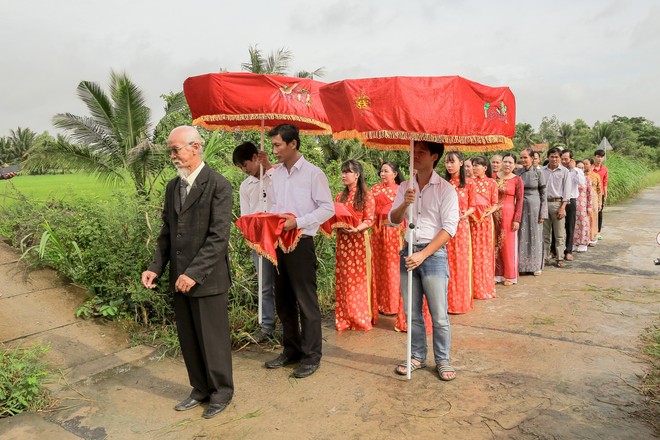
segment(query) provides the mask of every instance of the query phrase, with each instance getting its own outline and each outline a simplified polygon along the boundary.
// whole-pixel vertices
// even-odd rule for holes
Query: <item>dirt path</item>
[[[405,334],[394,333],[392,318],[381,319],[377,328],[369,332],[336,332],[329,321],[324,328],[324,355],[320,371],[303,381],[290,378],[291,368],[269,371],[262,364],[275,355],[265,348],[251,347],[234,354],[235,399],[223,415],[208,421],[201,419],[201,408],[178,414],[171,407],[189,392],[183,363],[170,359],[144,363],[117,374],[113,371],[59,392],[58,410],[42,414],[29,414],[0,421],[0,437],[21,439],[52,438],[122,439],[141,438],[178,439],[198,438],[221,439],[327,439],[440,438],[445,435],[457,439],[653,439],[654,431],[633,414],[643,409],[639,386],[645,365],[638,355],[639,334],[657,318],[660,311],[660,268],[651,261],[660,256],[655,237],[660,230],[660,187],[655,187],[624,204],[606,208],[604,240],[586,254],[579,254],[567,269],[548,268],[541,277],[523,277],[517,287],[498,287],[498,299],[477,302],[472,313],[451,317],[453,365],[458,369],[458,380],[444,384],[431,369],[417,371],[410,382],[393,374],[393,366],[405,356]]]

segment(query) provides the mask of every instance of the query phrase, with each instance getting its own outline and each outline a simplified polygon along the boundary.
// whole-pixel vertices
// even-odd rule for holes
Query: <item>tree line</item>
[[[65,132],[54,137],[47,132],[38,134],[28,128],[18,128],[5,137],[0,137],[0,163],[4,165],[20,163],[27,173],[87,172],[96,174],[104,181],[116,184],[131,183],[139,195],[148,196],[159,181],[169,162],[165,149],[167,135],[172,128],[182,124],[189,124],[193,121],[182,91],[162,95],[165,114],[154,126],[151,119],[151,110],[147,107],[144,92],[126,74],[112,71],[107,92],[97,82],[81,81],[77,88],[77,94],[87,108],[89,115],[59,113],[53,117],[53,126]],[[555,115],[544,117],[536,130],[528,123],[517,123],[514,144],[516,151],[538,144],[548,144],[548,148],[560,146],[573,150],[579,155],[591,155],[605,136],[619,154],[637,157],[653,168],[660,168],[660,127],[642,116],[630,117],[614,115],[610,121],[596,122],[592,127],[580,118],[571,123],[559,121]],[[406,163],[405,157],[398,153],[367,150],[356,141],[335,141],[329,136],[318,136],[316,143],[326,157],[333,161],[356,159],[365,161],[376,167],[388,159]],[[287,75],[294,55],[284,47],[266,54],[256,45],[248,48],[249,61],[241,65],[242,70],[257,73]],[[323,77],[325,68],[321,67],[311,71],[303,70],[293,73],[299,77]],[[211,133],[203,133],[204,137],[209,138]]]

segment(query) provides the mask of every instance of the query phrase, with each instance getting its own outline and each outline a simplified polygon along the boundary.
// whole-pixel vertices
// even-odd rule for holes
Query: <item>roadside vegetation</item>
[[[648,329],[642,339],[643,343],[643,352],[647,355],[649,364],[648,370],[642,380],[642,384],[641,393],[645,396],[647,403],[647,411],[638,415],[653,426],[657,434],[660,435],[660,320],[652,327]]]
[[[51,406],[52,402],[49,390],[44,386],[51,376],[51,374],[42,358],[48,349],[42,345],[36,345],[26,348],[10,348],[0,347],[0,418],[12,416],[25,411],[37,411]]]

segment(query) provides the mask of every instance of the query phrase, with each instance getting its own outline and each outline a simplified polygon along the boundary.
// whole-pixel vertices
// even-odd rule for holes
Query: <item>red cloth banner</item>
[[[353,209],[344,203],[334,202],[335,214],[320,226],[320,231],[327,236],[331,236],[334,230],[338,228],[347,228],[356,227],[360,222]]]
[[[255,214],[241,216],[235,223],[244,236],[249,247],[253,249],[260,255],[267,259],[277,266],[276,246],[281,248],[286,254],[294,250],[302,234],[302,230],[296,229],[284,231],[285,218],[278,214],[257,213]]]

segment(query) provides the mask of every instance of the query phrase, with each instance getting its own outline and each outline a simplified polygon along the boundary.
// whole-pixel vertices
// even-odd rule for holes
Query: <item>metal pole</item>
[[[258,322],[261,326],[263,320],[262,299],[263,277],[263,257],[259,254],[258,263]],[[259,165],[260,169],[259,182],[259,195],[262,202],[262,211],[266,212],[266,200],[263,181],[263,166],[260,160]],[[264,151],[264,134],[265,129],[264,127],[265,123],[264,118],[261,121],[261,135],[260,150]]]
[[[412,280],[412,271],[408,271],[407,276],[407,286],[408,290],[407,295],[408,297],[407,312],[407,380],[411,379],[412,360],[411,362],[412,354]],[[407,233],[408,251],[408,257],[412,256],[413,252],[414,234],[413,212],[415,203],[412,203],[407,210],[407,217],[408,229]],[[415,179],[414,170],[414,141],[410,140],[409,165],[410,185],[414,188]]]

